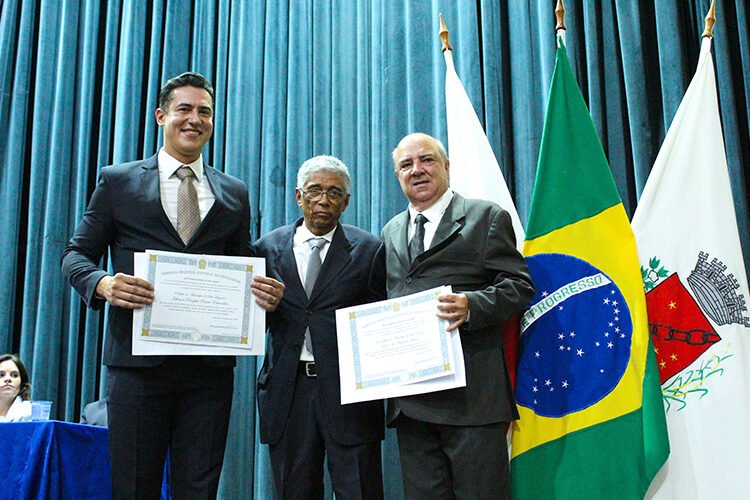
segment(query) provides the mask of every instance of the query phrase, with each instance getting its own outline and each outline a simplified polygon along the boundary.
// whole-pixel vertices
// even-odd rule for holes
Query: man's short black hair
[[[158,107],[166,112],[172,99],[173,91],[177,88],[188,86],[199,88],[206,90],[210,94],[212,109],[214,106],[214,91],[210,82],[202,75],[196,72],[184,72],[178,76],[171,78],[164,84],[159,93],[158,100]]]

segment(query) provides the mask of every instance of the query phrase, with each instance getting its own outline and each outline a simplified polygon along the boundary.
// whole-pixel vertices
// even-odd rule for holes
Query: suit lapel
[[[205,228],[210,226],[211,222],[224,207],[225,205],[224,197],[222,187],[215,169],[204,163],[203,167],[204,177],[204,181],[208,182],[215,199],[213,204],[193,235],[191,239],[191,242],[201,235],[201,233],[206,230]]]
[[[352,258],[350,252],[353,245],[349,240],[343,227],[339,224],[335,232],[319,274],[315,282],[314,288],[310,297],[310,302],[313,302],[321,293],[342,271],[350,262]]]
[[[421,262],[438,252],[450,243],[455,235],[460,231],[464,224],[465,216],[465,200],[458,193],[454,193],[453,197],[441,219],[437,228],[429,249],[415,260],[415,268]]]
[[[279,276],[286,286],[284,299],[292,301],[299,300],[305,303],[308,299],[301,281],[293,248],[296,229],[302,223],[303,219],[299,219],[296,223],[289,225],[279,237],[281,243],[275,251],[271,265],[277,266]],[[321,294],[340,274],[343,270],[352,261],[351,252],[352,245],[343,227],[339,225],[332,240],[309,300],[310,303],[316,300]]]
[[[278,268],[278,272],[282,282],[286,285],[285,296],[288,299],[297,298],[304,303],[307,299],[300,277],[293,248],[295,231],[301,220],[301,219],[294,224],[288,225],[280,238],[282,242],[276,250],[274,262]]]
[[[144,198],[143,210],[147,213],[155,213],[167,232],[182,244],[179,235],[166,214],[161,200],[159,175],[157,159],[157,154],[145,160],[141,163],[140,182]]]
[[[409,269],[411,265],[408,249],[408,232],[409,212],[407,210],[398,215],[390,229],[390,238],[392,242],[394,252],[399,262],[404,269]]]

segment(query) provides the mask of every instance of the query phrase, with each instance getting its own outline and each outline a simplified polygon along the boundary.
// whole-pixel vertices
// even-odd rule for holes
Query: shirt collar
[[[410,204],[408,208],[410,223],[413,223],[416,216],[420,213],[425,216],[429,222],[437,224],[440,220],[451,201],[454,193],[449,187],[444,194],[432,205],[423,211],[419,212]]]
[[[159,171],[165,173],[167,178],[171,177],[175,173],[177,169],[184,165],[189,167],[194,171],[195,178],[198,182],[202,182],[203,178],[203,163],[202,154],[193,162],[189,164],[184,164],[172,156],[162,147],[159,151],[157,160]]]
[[[301,224],[297,228],[294,238],[295,243],[303,243],[311,239],[316,238],[323,238],[329,243],[331,243],[334,234],[338,226],[338,224],[334,229],[327,233],[322,235],[315,235],[308,229],[303,220]]]

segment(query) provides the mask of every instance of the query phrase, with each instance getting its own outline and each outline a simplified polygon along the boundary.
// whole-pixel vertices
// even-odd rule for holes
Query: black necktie
[[[408,246],[410,258],[412,262],[416,259],[416,257],[424,252],[424,242],[425,230],[424,225],[427,221],[427,218],[421,213],[415,217],[415,232]]]

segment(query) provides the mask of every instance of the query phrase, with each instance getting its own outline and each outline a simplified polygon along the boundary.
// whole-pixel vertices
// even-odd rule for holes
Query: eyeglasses
[[[333,188],[325,190],[315,187],[306,190],[299,188],[305,197],[310,201],[317,201],[321,199],[324,194],[327,195],[329,201],[336,203],[343,201],[343,200],[348,194],[337,188]]]

